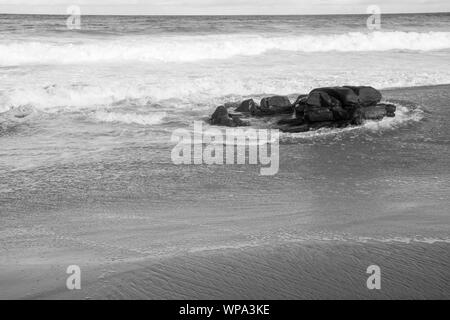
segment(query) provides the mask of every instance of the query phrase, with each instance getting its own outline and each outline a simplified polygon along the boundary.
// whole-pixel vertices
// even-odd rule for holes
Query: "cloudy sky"
[[[83,14],[205,14],[299,14],[366,13],[367,5],[378,5],[383,13],[408,12],[450,12],[450,0],[444,0],[0,0],[0,13],[39,13],[66,14],[67,7],[71,5],[79,5]]]

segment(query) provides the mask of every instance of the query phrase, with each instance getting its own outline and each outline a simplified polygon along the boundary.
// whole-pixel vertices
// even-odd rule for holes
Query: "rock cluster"
[[[263,98],[259,105],[252,99],[244,100],[239,104],[228,103],[217,108],[209,120],[212,125],[220,125],[233,127],[250,125],[250,123],[241,119],[243,117],[250,119],[254,117],[279,117],[276,128],[286,132],[302,132],[325,127],[344,127],[350,125],[360,125],[365,120],[380,120],[386,117],[395,117],[396,105],[381,103],[382,95],[378,90],[368,86],[345,86],[341,87],[327,87],[314,89],[307,95],[299,95],[293,105],[286,96],[273,96]],[[228,109],[234,107],[235,114],[229,113]]]

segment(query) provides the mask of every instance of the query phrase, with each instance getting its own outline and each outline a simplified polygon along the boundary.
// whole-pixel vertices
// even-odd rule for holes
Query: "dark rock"
[[[266,97],[261,100],[261,107],[263,108],[278,107],[291,107],[291,104],[289,99],[285,96],[273,96],[269,97]]]
[[[312,129],[316,130],[322,128],[336,128],[338,127],[338,123],[334,121],[323,121],[321,122],[317,122],[309,124],[309,128]]]
[[[350,111],[344,109],[340,100],[330,95],[324,91],[315,91],[310,94],[306,100],[305,112],[305,117],[307,113],[306,111],[310,112],[312,106],[312,110],[322,109],[328,109],[333,115],[334,120],[346,120],[350,119]],[[325,120],[318,120],[321,121],[325,121],[332,120],[330,116]],[[325,114],[330,114],[324,110],[320,113]],[[308,117],[312,119],[313,117],[308,115]]]
[[[384,118],[387,114],[386,108],[382,105],[376,105],[378,106],[374,106],[361,108],[362,116],[364,119],[373,120],[380,120]]]
[[[309,96],[305,94],[301,94],[303,95],[299,95],[295,101],[293,105],[294,107],[299,104],[302,103],[304,103],[305,102],[307,97]]]
[[[286,119],[282,119],[277,122],[278,125],[301,125],[305,123],[304,119],[302,118],[290,118]]]
[[[256,104],[250,107],[250,114],[253,116],[261,117],[262,116],[272,116],[277,114],[278,113],[274,110],[269,108],[262,108],[258,105]]]
[[[293,105],[295,112],[297,118],[303,118],[304,114],[304,111],[306,106],[306,102],[308,98],[308,95],[299,95]]]
[[[349,120],[350,118],[350,112],[346,110],[345,110],[339,103],[331,108],[332,114],[333,112],[334,119],[339,120]]]
[[[323,94],[326,93],[330,97],[339,100],[343,108],[347,110],[355,110],[359,105],[359,101],[358,97],[352,89],[344,87],[323,87],[325,88],[320,88],[312,90],[309,95],[310,96],[315,93],[319,92],[323,100],[327,97]]]
[[[260,108],[263,114],[286,114],[293,113],[294,110],[292,105],[289,100],[288,97],[284,96],[273,96],[271,97],[267,97],[262,99],[260,104]]]
[[[389,117],[394,117],[395,115],[396,110],[396,106],[392,104],[378,104],[378,106],[384,106],[386,110],[386,116]]]
[[[345,88],[349,88],[350,89],[358,96],[359,104],[364,107],[371,106],[373,106],[377,104],[381,101],[382,97],[381,93],[377,90],[372,87],[368,86],[345,86]]]
[[[310,126],[307,124],[303,124],[304,125],[285,126],[287,127],[278,128],[283,132],[295,133],[302,132],[306,132],[310,130]]]
[[[215,124],[234,127],[248,125],[248,122],[242,121],[241,116],[273,116],[269,123],[277,123],[276,127],[285,132],[302,132],[324,128],[340,128],[352,125],[361,125],[366,119],[379,120],[386,116],[395,117],[396,106],[391,104],[380,104],[381,98],[381,93],[372,87],[366,86],[347,86],[343,87],[327,87],[314,89],[307,95],[299,95],[292,105],[287,96],[275,96],[263,98],[259,106],[253,99],[244,100],[235,108],[236,114],[230,114],[224,106],[218,107],[211,118],[211,124]],[[238,104],[229,104],[230,107]],[[295,111],[295,117],[292,116]]]
[[[253,116],[262,116],[264,115],[260,107],[260,106],[255,103],[255,104],[250,105],[249,108],[250,114]]]
[[[248,126],[250,125],[248,121],[246,121],[242,120],[239,116],[235,115],[232,115],[231,117],[233,121],[233,123],[237,126]]]
[[[235,109],[236,112],[249,113],[251,108],[256,106],[256,104],[253,99],[249,99],[242,101],[240,105]]]
[[[352,116],[351,120],[351,124],[354,125],[359,125],[363,124],[364,120],[364,115],[361,109],[357,109]]]
[[[213,125],[224,125],[228,126],[232,123],[232,119],[229,115],[226,107],[224,106],[218,106],[212,115],[210,119],[210,123]]]
[[[333,103],[332,104],[331,98],[326,92],[322,91],[316,91],[308,95],[305,102],[304,106],[299,105],[297,109],[301,112],[303,108],[304,118],[307,122],[313,122],[330,121],[334,120],[334,117],[330,107]]]
[[[351,120],[331,121],[324,121],[318,122],[302,123],[297,120],[297,123],[293,121],[288,123],[284,122],[277,128],[283,132],[305,132],[311,130],[316,130],[322,128],[342,128],[351,125]]]
[[[348,120],[344,120],[338,121],[336,123],[336,127],[339,128],[344,128],[349,126],[353,124],[352,121],[352,119]]]
[[[330,97],[326,92],[322,91],[314,91],[316,92],[311,92],[307,97],[305,102],[306,106],[308,106],[320,108],[328,108],[330,101]]]
[[[249,124],[248,123],[242,120],[237,116],[230,116],[225,106],[218,106],[212,115],[210,119],[210,123],[213,125],[221,125],[231,127],[243,126],[247,126]]]
[[[318,107],[310,105],[307,105],[304,112],[304,119],[308,122],[315,122],[334,121],[335,119],[333,113],[330,109],[322,107]]]
[[[375,106],[365,107],[358,109],[354,114],[351,123],[355,125],[360,125],[366,120],[380,120],[387,116],[388,117],[395,117],[396,106],[392,104],[386,104],[382,103]]]

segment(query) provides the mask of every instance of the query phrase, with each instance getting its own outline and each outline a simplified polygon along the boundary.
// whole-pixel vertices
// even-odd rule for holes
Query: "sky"
[[[67,14],[67,8],[71,5],[79,5],[82,14],[126,14],[149,15],[178,15],[182,14],[197,15],[206,15],[213,14],[217,15],[252,14],[365,14],[369,5],[378,5],[383,13],[444,12],[450,12],[450,0],[444,0],[164,0],[32,0],[0,0],[0,13],[6,13]]]

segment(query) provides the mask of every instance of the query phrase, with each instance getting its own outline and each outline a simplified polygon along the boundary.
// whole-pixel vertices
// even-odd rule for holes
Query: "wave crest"
[[[225,59],[240,55],[247,56],[259,55],[271,50],[276,50],[300,52],[319,52],[336,51],[343,52],[405,50],[426,51],[450,49],[450,32],[375,32],[369,33],[354,32],[345,34],[323,35],[308,35],[286,36],[233,35],[157,37],[137,37],[114,40],[93,41],[78,43],[22,42],[17,41],[0,44],[0,65],[5,66],[28,64],[75,64],[79,63],[102,62],[108,63],[129,61],[152,62],[189,62],[207,59]]]

